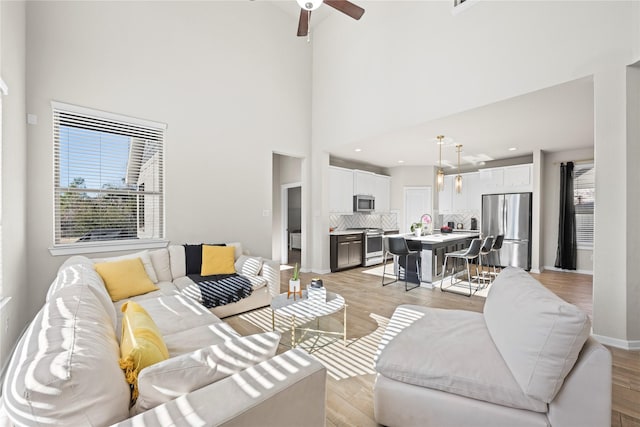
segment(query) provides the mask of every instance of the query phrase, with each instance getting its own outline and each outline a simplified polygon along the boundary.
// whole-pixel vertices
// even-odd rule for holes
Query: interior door
[[[404,187],[404,209],[405,213],[404,218],[404,225],[401,225],[401,232],[409,233],[410,231],[411,223],[420,222],[423,214],[432,214],[432,191],[431,187]]]

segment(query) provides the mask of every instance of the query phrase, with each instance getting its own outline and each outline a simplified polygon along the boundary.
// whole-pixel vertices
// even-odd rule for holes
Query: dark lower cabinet
[[[332,272],[337,271],[362,265],[363,253],[362,233],[356,233],[354,234],[348,234],[344,235],[330,236],[330,267]]]

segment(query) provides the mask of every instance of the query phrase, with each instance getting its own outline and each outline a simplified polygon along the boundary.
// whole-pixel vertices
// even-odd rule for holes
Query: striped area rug
[[[448,289],[452,292],[468,296],[469,294],[469,286],[467,281],[462,281]],[[382,277],[383,270],[383,266],[379,266],[362,271],[362,273]],[[489,283],[487,286],[474,293],[472,291],[472,295],[486,298],[488,294],[491,285]],[[387,263],[386,270],[385,281],[388,278],[393,278],[393,270],[394,266],[393,263]],[[435,289],[439,290],[440,286],[440,280],[436,280],[433,284]],[[444,287],[446,288],[450,282],[447,276],[444,281]],[[474,283],[472,285],[472,289],[478,286]]]
[[[373,332],[360,338],[346,339],[346,348],[342,339],[336,339],[330,336],[321,336],[315,343],[315,349],[311,350],[313,355],[319,359],[326,367],[329,375],[336,380],[341,380],[360,375],[375,374],[374,365],[374,357],[389,320],[384,317],[371,313],[370,317],[376,321],[378,326]],[[251,323],[265,331],[272,331],[272,319],[271,308],[262,309],[240,315],[240,318]],[[276,329],[282,333],[281,343],[290,344],[290,325],[285,317],[277,316]],[[306,340],[301,343],[302,348],[309,346],[313,343]],[[300,322],[296,322],[298,327],[308,322],[308,318]],[[347,335],[349,331],[348,326],[349,319],[347,313]]]

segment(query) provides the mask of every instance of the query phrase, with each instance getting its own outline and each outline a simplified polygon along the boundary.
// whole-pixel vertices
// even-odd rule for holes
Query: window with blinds
[[[577,244],[579,248],[593,248],[594,223],[595,184],[595,170],[593,164],[579,164],[574,166],[574,201],[576,221]]]
[[[55,216],[54,245],[84,244],[94,242],[121,241],[145,239],[162,239],[164,235],[164,172],[163,151],[165,125],[53,102],[54,161],[54,192]]]

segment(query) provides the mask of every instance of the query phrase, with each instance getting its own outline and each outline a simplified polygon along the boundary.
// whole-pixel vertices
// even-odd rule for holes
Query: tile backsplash
[[[360,214],[356,213],[351,215],[330,215],[330,226],[340,230],[351,228],[361,228],[365,227],[372,228],[381,228],[387,230],[394,229],[398,229],[398,224],[397,213],[375,214]]]
[[[477,219],[477,224],[478,230],[481,226],[480,221],[480,211],[476,212],[472,212],[460,214],[452,214],[442,215],[442,224],[447,224],[450,220],[456,224],[461,223],[464,225],[464,229],[471,229],[471,219],[472,217]]]

